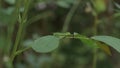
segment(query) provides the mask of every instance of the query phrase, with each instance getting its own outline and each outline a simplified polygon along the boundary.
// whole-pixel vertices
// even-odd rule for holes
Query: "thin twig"
[[[94,35],[97,35],[97,31],[98,23],[98,16],[97,15],[98,14],[94,15],[94,19],[93,30]],[[91,68],[96,68],[97,66],[97,53],[98,49],[95,47],[93,51],[93,67]]]
[[[78,7],[81,0],[76,0],[73,5],[66,17],[65,22],[64,21],[62,32],[66,32],[69,28],[69,25],[73,16],[75,12]]]
[[[8,27],[7,34],[7,38],[6,42],[7,40],[6,46],[7,44],[6,53],[5,54],[9,55],[10,54],[10,50],[12,42],[11,40],[13,33],[14,30],[14,26],[17,20],[18,16],[17,16],[19,12],[20,4],[20,2],[19,4],[20,0],[17,0],[16,3],[14,11],[12,13],[12,17],[11,15],[12,18],[10,22],[8,23],[10,23]]]
[[[11,62],[13,62],[16,55],[15,55],[19,44],[21,40],[22,34],[24,27],[25,24],[27,19],[27,14],[30,2],[32,1],[30,0],[25,0],[24,3],[25,8],[23,14],[21,18],[19,18],[19,26],[16,38],[15,43],[13,47],[12,54],[11,52],[11,56],[10,59],[11,57]]]

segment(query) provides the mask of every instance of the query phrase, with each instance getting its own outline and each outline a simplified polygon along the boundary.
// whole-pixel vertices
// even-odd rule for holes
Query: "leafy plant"
[[[44,14],[42,15],[38,15],[29,19],[28,14],[29,9],[32,2],[32,0],[17,0],[15,4],[15,0],[4,0],[10,4],[15,5],[15,7],[0,10],[0,18],[3,23],[8,26],[7,31],[7,40],[0,36],[0,43],[2,46],[1,50],[3,47],[3,45],[5,45],[7,46],[5,54],[9,56],[8,60],[6,64],[10,67],[13,68],[13,63],[15,59],[16,56],[27,50],[31,48],[35,51],[39,53],[48,53],[53,51],[58,48],[62,40],[66,38],[71,39],[71,38],[79,40],[79,41],[88,46],[91,47],[91,51],[94,52],[94,56],[95,54],[93,61],[93,68],[96,68],[96,60],[97,49],[99,48],[106,52],[107,54],[111,55],[111,51],[109,47],[109,46],[112,47],[119,52],[120,52],[120,39],[114,37],[108,36],[97,36],[97,27],[99,23],[98,22],[98,14],[105,11],[106,10],[106,6],[104,0],[98,1],[100,0],[95,0],[95,2],[93,2],[93,6],[95,10],[91,11],[91,12],[94,17],[93,31],[94,33],[92,37],[87,37],[86,35],[78,34],[80,33],[75,33],[71,34],[70,32],[67,32],[68,28],[68,24],[69,25],[73,15],[78,7],[80,2],[78,2],[74,0],[57,0],[56,3],[59,6],[65,8],[70,8],[72,3],[73,5],[73,6],[70,10],[70,11],[66,17],[63,27],[63,28],[62,32],[53,33],[53,35],[49,35],[40,37],[36,39],[31,42],[28,47],[22,49],[18,49],[22,39],[23,35],[24,32],[26,27],[33,22],[41,18]],[[14,43],[12,45],[12,41],[11,40],[14,29],[14,25],[18,24],[18,29],[17,34],[15,38],[16,38]],[[3,41],[7,42],[6,44],[2,43]],[[23,10],[21,10],[21,7],[23,7]],[[7,18],[8,20],[4,19]],[[4,11],[8,10],[7,11],[7,12]],[[115,15],[116,17],[118,16],[116,15]],[[12,52],[9,51],[12,50]],[[21,2],[23,1],[23,3]],[[4,36],[4,33],[3,34]]]
[[[32,48],[36,51],[41,53],[48,52],[49,52],[57,48],[59,44],[61,38],[62,39],[67,38],[71,38],[78,39],[83,42],[83,43],[96,48],[100,48],[104,50],[107,51],[108,54],[110,54],[110,49],[106,50],[108,48],[106,47],[105,46],[109,45],[108,46],[112,47],[119,52],[120,52],[120,47],[119,49],[120,45],[119,47],[120,43],[120,39],[114,37],[108,36],[94,36],[90,38],[87,37],[79,34],[77,33],[71,34],[68,32],[66,33],[54,33],[54,35],[52,36],[45,36],[40,38],[36,40],[32,43]],[[106,45],[104,45],[100,42],[103,42],[104,44],[108,44]],[[103,49],[104,47],[106,48],[104,49]],[[102,45],[103,47],[101,47]]]

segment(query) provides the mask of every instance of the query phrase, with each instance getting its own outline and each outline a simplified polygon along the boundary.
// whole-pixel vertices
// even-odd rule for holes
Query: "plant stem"
[[[31,48],[32,47],[28,47],[26,48],[25,48],[21,50],[16,51],[15,55],[18,55],[23,52]]]
[[[47,12],[44,12],[35,16],[32,17],[28,20],[27,25],[29,25],[39,20],[47,17],[51,15],[51,12],[49,11],[45,11]],[[44,16],[44,17],[43,18],[43,16]]]
[[[16,55],[17,50],[18,46],[20,43],[22,36],[23,33],[22,33],[27,19],[27,14],[30,3],[32,0],[24,0],[24,6],[25,8],[23,12],[22,16],[23,17],[19,16],[19,26],[16,38],[15,43],[13,47],[13,50],[10,57],[11,61],[12,62],[13,62]]]
[[[76,0],[72,7],[67,15],[64,23],[63,26],[62,32],[66,32],[68,30],[70,22],[75,12],[78,7],[81,0],[80,1]]]
[[[93,51],[93,67],[91,68],[96,68],[97,66],[97,53],[98,49],[95,47]],[[98,17],[96,13],[94,16],[94,20],[93,31],[94,35],[97,35],[97,31],[98,23]]]
[[[94,48],[93,55],[94,53],[93,58],[93,67],[91,68],[96,68],[97,64],[97,48]]]
[[[0,0],[0,10],[2,6],[2,0]]]
[[[98,23],[98,18],[97,14],[94,15],[94,19],[93,30],[93,34],[96,35],[97,35],[97,31]]]
[[[16,5],[14,6],[16,6],[13,12],[12,11],[12,16],[10,17],[12,17],[9,23],[11,24],[7,24],[10,26],[8,26],[7,37],[7,43],[6,44],[7,46],[5,54],[9,55],[10,53],[10,52],[12,41],[11,42],[12,38],[11,40],[13,34],[14,28],[14,26],[17,20],[19,12],[20,5],[20,1],[22,0],[16,0]]]
[[[15,42],[11,56],[11,61],[12,63],[15,57],[15,54],[19,44],[21,38],[23,26],[23,23],[21,23],[18,30]]]

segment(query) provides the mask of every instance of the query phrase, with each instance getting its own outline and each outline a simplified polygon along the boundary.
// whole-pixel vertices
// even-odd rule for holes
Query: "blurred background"
[[[113,36],[119,38],[120,38],[120,0],[30,0],[32,1],[29,7],[29,10],[27,14],[28,19],[27,22],[28,22],[26,27],[25,28],[23,33],[23,37],[19,47],[20,49],[29,46],[30,43],[35,39],[42,36],[54,34],[52,33],[57,32],[68,32],[72,33],[76,32],[86,36],[89,37],[94,36],[97,32],[97,35],[106,35]],[[93,56],[92,50],[89,46],[82,43],[78,40],[74,39],[65,39],[57,49],[49,53],[38,53],[30,49],[24,52],[16,57],[14,63],[15,68],[92,68]],[[9,53],[13,47],[12,44],[14,44],[19,24],[18,25],[18,20],[16,20],[16,14],[15,16],[14,10],[16,7],[16,1],[19,1],[17,0],[0,0],[0,68],[5,68],[6,64],[7,65],[6,61],[8,58]],[[107,54],[103,51],[99,50],[97,54],[97,68],[120,68],[120,55],[117,51],[112,48],[111,47],[111,51],[112,55],[111,56]],[[24,9],[24,6],[22,6],[19,8],[20,10],[21,15]],[[14,21],[16,23],[10,23]],[[12,46],[8,46],[6,45],[10,45]],[[97,24],[94,23],[97,22]]]

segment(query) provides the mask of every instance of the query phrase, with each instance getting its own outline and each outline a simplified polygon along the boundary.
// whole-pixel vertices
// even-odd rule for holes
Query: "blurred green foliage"
[[[78,8],[75,11],[69,24],[69,27],[67,31],[72,32],[70,33],[76,32],[86,36],[90,37],[94,35],[94,28],[95,16],[99,17],[98,18],[97,35],[109,35],[114,36],[120,38],[120,1],[118,0],[68,0],[32,0],[32,4],[29,6],[30,8],[27,14],[28,17],[26,27],[23,33],[23,37],[20,44],[19,49],[26,47],[31,43],[31,39],[32,40],[38,39],[37,38],[45,35],[49,35],[55,32],[61,32],[62,29],[67,16],[70,11],[75,3],[79,1],[80,1]],[[66,39],[63,41],[61,41],[61,45],[57,49],[50,53],[45,54],[41,53],[37,53],[32,50],[31,49],[19,55],[15,58],[14,64],[15,68],[89,68],[93,67],[91,62],[93,59],[93,50],[92,52],[89,46],[85,46],[83,45],[87,45],[82,43],[78,40],[74,39]],[[8,57],[7,51],[8,49],[10,53],[11,51],[13,46],[12,46],[15,41],[17,31],[18,27],[18,20],[16,20],[16,19],[18,15],[16,17],[17,11],[13,11],[18,8],[16,8],[16,1],[18,0],[0,0],[0,68],[4,68],[8,64],[4,61],[7,61],[6,56]],[[97,54],[98,58],[97,64],[97,68],[120,68],[120,56],[118,52],[111,48],[112,54],[112,56],[107,55],[101,50],[99,50]],[[24,9],[24,5],[20,5],[20,8],[18,12],[23,13]],[[12,24],[11,23],[11,22],[16,22]],[[11,45],[9,49],[9,46],[6,45]]]

